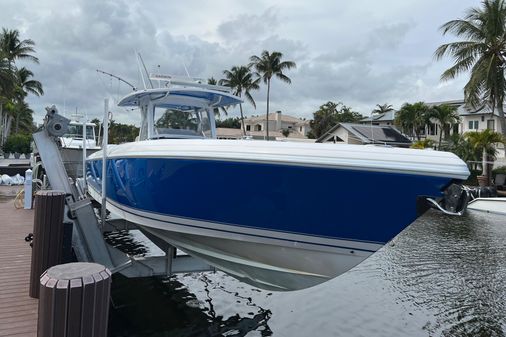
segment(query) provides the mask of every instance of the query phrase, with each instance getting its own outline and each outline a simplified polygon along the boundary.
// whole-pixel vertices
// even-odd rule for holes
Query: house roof
[[[499,116],[497,109],[492,110],[488,105],[475,109],[463,104],[463,105],[459,106],[457,110],[460,116],[480,115],[487,114],[492,114],[492,112],[495,116]],[[506,110],[506,105],[505,108]]]
[[[216,128],[217,137],[243,138],[243,134],[241,129],[229,128]],[[290,138],[295,138],[302,139],[306,138],[304,135],[294,130],[290,132],[288,137],[284,137],[284,135],[279,131],[269,131],[269,137]],[[246,136],[259,137],[264,137],[266,131],[246,131]]]
[[[384,113],[374,114],[368,117],[362,119],[361,122],[381,121],[388,122],[388,121],[392,121],[396,118],[395,117],[396,110],[392,110]]]
[[[294,117],[286,115],[280,113],[281,115],[281,121],[286,122],[297,123],[304,122],[304,120]],[[260,116],[249,117],[244,119],[245,123],[250,123],[261,122],[266,120],[266,116],[264,115],[258,115]],[[277,116],[278,112],[268,113],[269,117],[270,122],[271,121],[275,121]]]
[[[407,145],[411,144],[411,140],[405,136],[392,126],[367,125],[351,123],[339,123],[319,138],[316,142],[324,142],[332,138],[336,130],[341,127],[346,130],[363,143],[376,143],[398,145]]]
[[[430,107],[446,104],[446,105],[455,106],[460,106],[466,103],[465,102],[465,101],[461,99],[460,100],[456,100],[440,101],[424,103]]]

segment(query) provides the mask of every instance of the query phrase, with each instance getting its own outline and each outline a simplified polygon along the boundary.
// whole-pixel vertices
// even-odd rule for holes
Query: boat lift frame
[[[99,263],[110,269],[113,273],[118,272],[128,277],[170,276],[175,273],[182,273],[208,271],[214,271],[215,269],[202,260],[188,255],[175,255],[175,248],[166,242],[155,237],[136,224],[122,220],[99,222],[91,201],[86,194],[85,189],[79,183],[73,184],[69,178],[65,169],[58,145],[58,138],[66,133],[70,120],[58,114],[56,107],[54,106],[45,108],[47,112],[42,129],[32,135],[34,140],[52,189],[64,191],[66,195],[65,202],[66,206],[65,221],[73,223],[72,238],[72,246],[78,261]],[[104,239],[104,231],[132,230],[137,228],[154,244],[164,252],[164,256],[153,256],[147,257],[131,256],[108,244]]]

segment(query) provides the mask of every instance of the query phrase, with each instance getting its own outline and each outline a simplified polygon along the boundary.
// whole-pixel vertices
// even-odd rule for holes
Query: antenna
[[[192,78],[191,77],[185,64],[184,63],[183,61],[183,66],[187,75],[188,78]]]
[[[153,89],[154,87],[152,82],[150,78],[149,79],[149,74],[146,67],[142,57],[139,51],[138,53],[137,52],[138,56],[138,57],[143,67],[147,77],[150,83],[151,88]]]
[[[135,52],[136,54],[136,58],[138,66],[139,73],[145,90],[146,89],[147,89],[146,83],[144,77],[141,67],[140,61],[138,56],[137,52]]]

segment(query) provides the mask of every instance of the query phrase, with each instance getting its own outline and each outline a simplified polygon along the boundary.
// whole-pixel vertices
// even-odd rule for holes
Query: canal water
[[[209,272],[174,276],[170,278],[128,279],[115,274],[113,282],[110,322],[110,336],[356,336],[506,336],[506,217],[470,211],[464,217],[450,217],[434,211],[429,211],[379,251],[348,273],[315,287],[295,292],[271,292],[257,289],[242,283],[220,272]]]

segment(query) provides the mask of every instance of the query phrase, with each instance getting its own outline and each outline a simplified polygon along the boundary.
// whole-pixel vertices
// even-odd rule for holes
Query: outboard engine
[[[469,200],[469,196],[467,190],[460,185],[453,184],[447,188],[444,193],[444,196],[442,201],[443,207],[447,212],[457,213],[465,210],[466,207]]]
[[[426,199],[430,204],[433,207],[441,211],[446,214],[451,215],[463,215],[467,207],[470,197],[469,188],[461,185],[452,184],[444,191],[444,195],[441,201],[439,202],[431,198]]]

